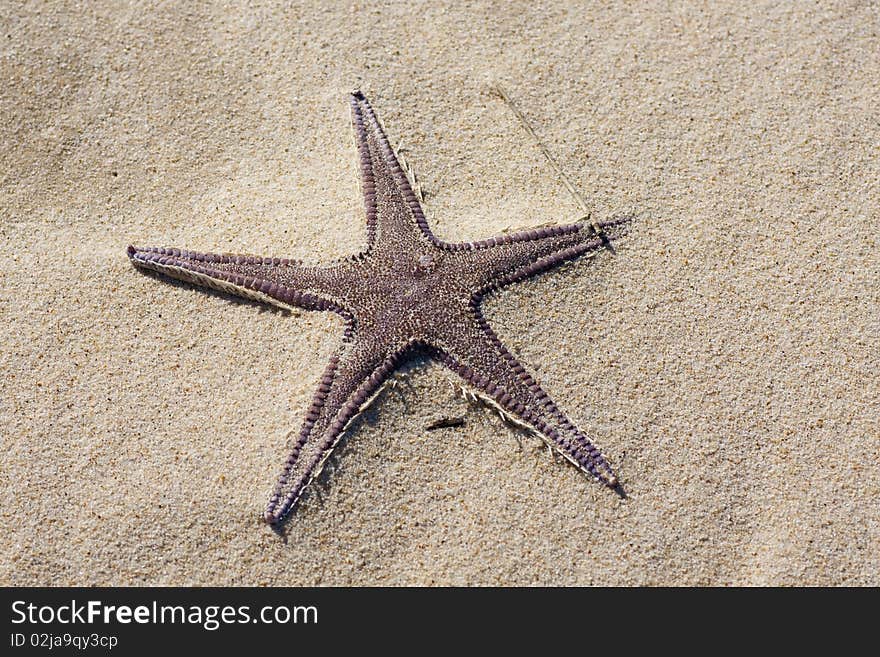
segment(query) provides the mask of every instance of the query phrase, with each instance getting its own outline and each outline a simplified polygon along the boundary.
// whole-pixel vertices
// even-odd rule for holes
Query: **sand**
[[[292,8],[246,4],[31,3],[0,18],[0,289],[1,583],[7,585],[398,585],[504,584],[719,585],[880,584],[880,103],[880,9],[870,3],[756,3],[627,4],[497,3],[315,3]],[[258,520],[286,454],[287,432],[297,428],[343,323],[329,314],[280,312],[139,273],[126,259],[128,243],[288,256],[321,263],[357,251],[366,241],[346,93],[362,88],[423,182],[430,222],[440,237],[459,241],[578,217],[578,207],[508,108],[488,89],[502,82],[600,219],[634,213],[636,227],[615,253],[567,266],[498,294],[484,306],[492,326],[576,423],[593,436],[620,474],[628,496],[622,500],[455,390],[443,366],[423,362],[404,369],[351,433],[319,484],[279,537]],[[426,431],[432,420],[464,417],[464,427]]]

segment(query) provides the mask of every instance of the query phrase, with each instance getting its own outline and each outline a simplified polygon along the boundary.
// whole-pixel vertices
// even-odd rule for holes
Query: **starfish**
[[[371,105],[359,91],[350,98],[366,216],[367,248],[362,252],[319,268],[286,258],[204,253],[174,248],[127,247],[133,265],[203,286],[281,307],[336,312],[346,321],[341,343],[323,373],[299,433],[262,517],[270,525],[279,526],[296,506],[353,420],[375,397],[397,367],[416,354],[431,357],[445,365],[504,416],[537,435],[578,468],[613,489],[618,486],[617,476],[593,442],[563,413],[491,329],[480,309],[481,301],[491,292],[582,256],[593,255],[625,231],[627,218],[593,225],[587,222],[545,227],[508,234],[476,242],[451,243],[440,240],[430,231],[423,209]]]

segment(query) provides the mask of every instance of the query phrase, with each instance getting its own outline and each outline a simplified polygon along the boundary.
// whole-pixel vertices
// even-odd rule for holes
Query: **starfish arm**
[[[522,280],[582,256],[593,254],[626,233],[628,218],[597,224],[601,231],[597,234],[592,225],[584,223],[545,227],[493,238],[479,242],[450,245],[454,250],[463,252],[455,255],[463,261],[473,280],[467,281],[470,286],[484,292]]]
[[[334,294],[335,290],[343,289],[353,270],[358,269],[358,264],[352,261],[325,268],[305,266],[293,260],[239,255],[203,253],[173,248],[139,247],[128,246],[128,254],[133,264],[140,268],[156,271],[177,279],[286,308],[296,307],[314,310],[335,310],[344,314],[342,301]]]
[[[573,424],[498,338],[481,314],[475,300],[473,307],[472,320],[465,331],[458,331],[444,340],[439,357],[444,363],[484,396],[490,404],[495,405],[511,420],[530,429],[577,467],[613,489],[618,485],[617,477],[604,457],[587,436]]]
[[[376,115],[367,99],[359,91],[351,94],[352,119],[359,158],[361,180],[367,219],[368,250],[381,247],[395,248],[402,242],[414,236],[439,245],[439,242],[431,232],[418,199]]]
[[[395,349],[387,344],[378,333],[356,337],[354,323],[349,323],[342,347],[331,359],[321,379],[296,441],[289,455],[263,516],[264,520],[271,525],[278,525],[287,517],[297,504],[308,486],[320,472],[328,458],[350,424],[375,397],[401,359],[406,348]]]

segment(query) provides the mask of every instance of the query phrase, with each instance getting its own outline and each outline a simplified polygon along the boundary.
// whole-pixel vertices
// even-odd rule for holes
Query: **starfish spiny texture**
[[[336,311],[347,322],[341,346],[328,364],[263,517],[270,525],[278,525],[290,514],[354,418],[365,408],[400,363],[417,352],[436,358],[510,418],[537,434],[577,467],[612,488],[618,481],[607,461],[589,439],[562,412],[492,331],[479,308],[482,299],[490,292],[581,256],[593,254],[625,231],[626,219],[594,225],[576,224],[539,228],[471,243],[447,243],[436,238],[429,229],[422,208],[372,108],[361,93],[353,93],[351,103],[367,222],[367,250],[322,268],[282,258],[203,253],[171,248],[128,247],[128,254],[134,265],[179,279],[286,308]]]

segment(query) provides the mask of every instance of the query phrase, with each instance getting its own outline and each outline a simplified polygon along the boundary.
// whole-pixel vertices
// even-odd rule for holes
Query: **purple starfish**
[[[446,243],[433,236],[418,200],[367,98],[358,92],[351,95],[351,102],[367,220],[367,250],[326,267],[313,267],[288,259],[194,252],[172,248],[128,247],[128,254],[134,265],[190,282],[283,307],[337,311],[346,321],[342,344],[324,371],[300,432],[263,515],[265,521],[277,526],[289,515],[354,418],[370,403],[396,367],[416,352],[434,357],[460,376],[507,417],[537,434],[576,466],[613,489],[619,484],[613,470],[592,442],[563,413],[491,330],[480,309],[481,300],[490,292],[602,248],[610,238],[624,234],[627,219],[594,225],[578,224],[539,228],[471,243]]]

